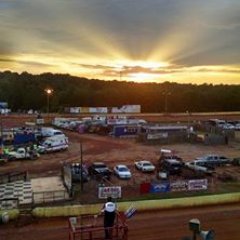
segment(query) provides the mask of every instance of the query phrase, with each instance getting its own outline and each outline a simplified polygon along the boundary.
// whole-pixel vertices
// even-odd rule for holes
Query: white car
[[[153,172],[155,171],[155,167],[150,161],[144,160],[140,160],[142,161],[136,161],[135,163],[135,167],[139,170],[143,172]]]
[[[235,130],[240,130],[240,123],[237,123],[235,126]]]
[[[116,165],[113,170],[114,170],[114,174],[120,178],[123,179],[130,179],[132,175],[131,174],[130,170],[129,169],[126,165],[118,164],[120,165]]]
[[[236,127],[232,124],[226,123],[222,125],[222,128],[225,130],[234,130],[235,128]]]

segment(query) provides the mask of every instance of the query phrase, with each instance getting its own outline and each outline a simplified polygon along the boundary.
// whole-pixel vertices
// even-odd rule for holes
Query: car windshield
[[[106,165],[104,164],[97,164],[93,166],[96,168],[106,168]]]
[[[129,171],[128,168],[124,167],[119,167],[118,170],[120,172],[125,172]]]
[[[143,166],[152,166],[152,164],[150,163],[143,163]]]
[[[174,167],[181,167],[181,164],[177,163],[175,163],[170,166]]]

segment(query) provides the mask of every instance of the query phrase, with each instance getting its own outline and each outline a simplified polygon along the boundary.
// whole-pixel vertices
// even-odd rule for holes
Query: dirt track
[[[185,236],[191,236],[191,233],[188,229],[188,223],[190,219],[197,218],[199,219],[203,230],[208,230],[213,229],[216,234],[216,240],[240,240],[240,204],[236,205],[215,206],[189,209],[180,209],[160,211],[137,213],[133,218],[128,221],[129,231],[129,240],[180,240]],[[67,218],[55,218],[53,219],[42,219],[30,224],[17,227],[15,223],[12,223],[8,225],[0,225],[0,240],[20,240],[22,239],[33,240],[39,239],[44,240],[64,240],[68,239],[67,222]]]

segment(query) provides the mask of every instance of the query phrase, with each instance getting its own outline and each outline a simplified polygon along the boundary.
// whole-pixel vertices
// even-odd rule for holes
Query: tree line
[[[31,109],[35,110],[46,111],[47,97],[45,89],[50,88],[54,91],[50,98],[50,111],[61,112],[66,107],[116,107],[124,105],[133,104],[141,105],[143,112],[191,112],[240,111],[240,85],[220,85],[204,84],[200,85],[190,84],[182,84],[166,82],[162,83],[140,83],[120,81],[107,81],[77,77],[66,74],[58,74],[46,73],[35,75],[25,72],[20,74],[8,71],[0,72],[0,102],[8,102],[9,107],[14,111]]]

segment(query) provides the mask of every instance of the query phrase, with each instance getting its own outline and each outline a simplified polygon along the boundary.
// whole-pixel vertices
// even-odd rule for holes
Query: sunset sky
[[[0,0],[0,71],[8,70],[20,72],[41,73],[45,72],[62,73],[68,73],[72,75],[105,80],[121,80],[143,82],[162,82],[166,81],[184,83],[240,84],[240,0]]]

